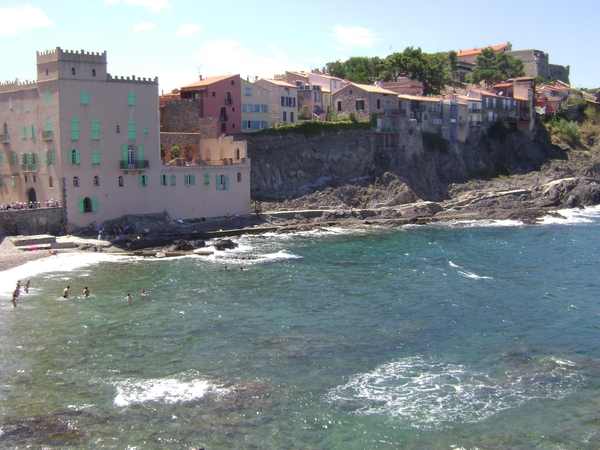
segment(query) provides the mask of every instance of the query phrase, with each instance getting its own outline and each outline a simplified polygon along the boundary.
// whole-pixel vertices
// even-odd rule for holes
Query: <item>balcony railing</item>
[[[5,144],[9,143],[9,135],[7,134],[2,134],[0,137],[1,142]]]
[[[220,117],[220,121],[227,121],[228,119],[228,115],[226,114],[221,114]]]
[[[406,114],[406,110],[397,109],[389,108],[385,108],[384,110],[384,114],[387,115],[404,115]]]
[[[225,104],[230,105],[233,103],[232,97],[228,96],[226,96],[225,99]]]
[[[123,170],[138,170],[145,169],[149,168],[149,160],[137,160],[133,162],[125,161],[120,161],[120,169]]]
[[[53,140],[53,132],[50,130],[45,130],[47,131],[42,131],[42,139],[45,141],[49,141]]]

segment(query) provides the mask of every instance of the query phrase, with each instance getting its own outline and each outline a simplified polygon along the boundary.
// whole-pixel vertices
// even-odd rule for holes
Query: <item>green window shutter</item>
[[[56,164],[55,159],[56,151],[54,148],[52,151],[51,149],[51,163],[54,167]]]
[[[96,148],[97,149],[93,149],[92,154],[92,164],[96,164],[96,165],[100,164],[100,150]]]
[[[80,164],[80,151],[76,149],[75,151],[74,149],[75,155],[75,164]]]
[[[133,92],[129,92],[128,95],[128,106],[134,106],[135,104],[135,93]]]
[[[196,174],[192,174],[191,177],[191,184],[194,185],[196,184],[195,175]]]
[[[31,128],[31,138],[34,139],[35,137],[35,127],[32,123]]]
[[[73,164],[73,152],[72,150],[68,150],[67,161],[69,166]]]
[[[167,185],[167,178],[166,174],[161,174],[160,181],[161,179],[161,186],[163,186]]]
[[[210,175],[209,173],[205,173],[204,176],[204,184],[208,185],[209,183],[210,185]]]
[[[143,186],[143,175],[140,175],[139,178],[139,186]]]
[[[148,130],[147,126],[143,126],[143,134],[147,134]]]
[[[144,162],[143,164],[144,158],[144,148],[143,144],[138,145],[137,154],[139,165],[138,163],[138,168],[144,168]]]
[[[48,151],[46,148],[44,151],[44,163],[46,166],[49,165],[49,158]]]
[[[136,126],[135,121],[131,120],[128,123],[128,139],[131,140],[136,140]]]
[[[220,176],[218,175],[215,176],[216,184],[216,189],[218,190],[222,189],[220,187]]]
[[[122,145],[122,160],[125,165],[127,165],[128,159],[128,150],[126,145]]]
[[[71,140],[79,140],[79,122],[77,118],[72,118],[71,121]]]
[[[81,104],[84,105],[88,105],[89,103],[89,96],[88,91],[84,90],[82,90],[81,93]]]
[[[50,118],[47,118],[46,123],[46,131],[52,131],[52,122]]]
[[[97,196],[95,196],[92,201],[92,212],[98,212],[98,206],[99,200]]]
[[[100,128],[99,119],[95,118],[93,118],[91,124],[92,140],[99,140],[100,138]]]
[[[22,138],[25,139],[27,138],[27,129],[25,125],[23,125],[22,128]]]
[[[0,165],[4,164],[3,163],[3,153],[0,153]]]
[[[78,211],[79,213],[83,213],[84,211],[84,199],[82,197],[78,197]]]
[[[50,91],[46,91],[45,96],[46,101],[46,105],[50,105],[51,101],[51,95]]]
[[[176,185],[176,175],[174,174],[173,173],[170,177],[170,184],[172,185]]]
[[[229,188],[229,175],[226,175],[225,178],[225,188],[223,189],[228,190]]]

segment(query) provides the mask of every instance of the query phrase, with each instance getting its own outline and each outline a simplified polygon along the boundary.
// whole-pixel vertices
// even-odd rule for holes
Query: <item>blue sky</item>
[[[546,1],[531,0],[488,2],[469,0],[424,0],[407,2],[402,0],[354,1],[322,0],[287,1],[123,0],[29,0],[24,2],[0,0],[0,61],[0,80],[34,80],[36,76],[36,51],[45,51],[60,47],[66,50],[107,51],[109,73],[114,76],[159,77],[160,88],[163,92],[197,81],[198,75],[209,76],[239,73],[243,77],[271,77],[286,70],[307,70],[323,67],[327,62],[345,59],[352,56],[384,57],[393,52],[402,52],[407,46],[419,47],[425,52],[457,50],[511,42],[514,50],[537,49],[548,52],[552,64],[571,65],[571,85],[577,87],[600,88],[600,62],[595,45],[598,41],[597,23],[600,18],[600,2],[596,0]]]

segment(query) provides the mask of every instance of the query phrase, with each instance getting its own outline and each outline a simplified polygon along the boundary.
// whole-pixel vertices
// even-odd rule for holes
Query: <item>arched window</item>
[[[92,202],[90,198],[88,197],[87,197],[83,199],[83,212],[92,212]]]
[[[116,133],[119,134],[120,132],[120,126],[118,125],[116,125]]]
[[[236,149],[236,158],[234,159],[239,160],[240,160],[240,149],[238,149],[240,148]]]
[[[45,73],[46,71],[46,75],[50,74],[49,73],[49,69],[47,67]]]
[[[94,186],[99,187],[97,186],[101,186],[100,185],[99,177],[98,176],[94,176]]]
[[[49,176],[48,179],[49,187],[52,188],[53,186],[53,180],[52,176]]]
[[[237,181],[240,182],[242,181],[242,175],[239,171],[237,174]]]
[[[70,149],[68,164],[80,164],[80,154],[79,150],[75,149],[71,150]]]
[[[75,69],[73,66],[71,69],[71,74],[74,75],[75,75]]]
[[[119,187],[123,187],[124,185],[124,183],[123,176],[119,176],[118,179],[118,183]]]
[[[76,175],[74,178],[73,176],[73,187],[79,187],[79,179]]]
[[[94,76],[95,78],[96,74],[96,70],[94,69],[92,69],[92,76]]]

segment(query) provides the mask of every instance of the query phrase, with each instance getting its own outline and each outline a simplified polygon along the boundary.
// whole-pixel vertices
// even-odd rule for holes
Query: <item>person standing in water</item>
[[[26,293],[30,292],[29,291],[30,284],[30,280],[28,279],[25,284],[24,287],[25,294]]]
[[[132,300],[132,298],[129,292],[128,294],[127,292],[126,299],[128,302]]]
[[[86,286],[83,290],[83,294],[84,298],[88,298],[90,294],[90,291],[88,287]]]
[[[69,296],[69,291],[70,287],[68,284],[65,289],[63,291],[63,298],[68,298]]]

